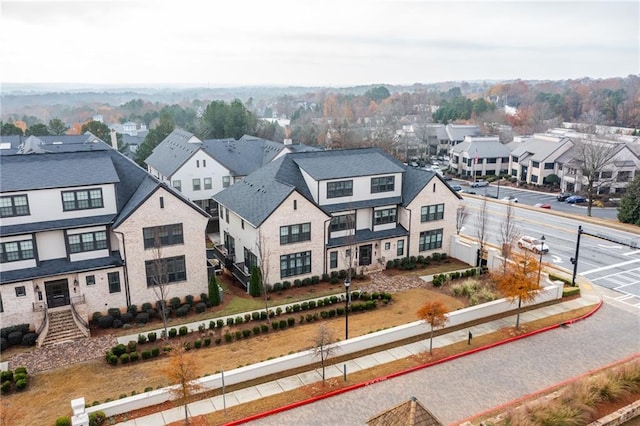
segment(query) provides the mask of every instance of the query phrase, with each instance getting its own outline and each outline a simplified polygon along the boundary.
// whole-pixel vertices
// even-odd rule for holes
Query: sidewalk
[[[189,404],[188,409],[191,416],[198,416],[242,404],[318,382],[322,380],[322,369],[315,369],[310,371],[228,393],[223,396],[217,396]],[[390,349],[350,360],[343,364],[326,366],[325,375],[327,379],[342,376],[344,367],[348,374],[367,369],[383,364],[429,351],[429,341],[425,340]],[[600,303],[601,297],[591,285],[581,285],[581,294],[580,298],[525,312],[520,314],[520,323],[524,324],[546,317]],[[515,323],[515,315],[477,325],[470,329],[460,330],[434,337],[433,342],[433,348],[448,346],[454,343],[467,341],[469,331],[475,337],[491,333],[506,327],[512,327]],[[168,410],[120,423],[121,426],[149,426],[164,425],[184,420],[184,407],[176,407]]]

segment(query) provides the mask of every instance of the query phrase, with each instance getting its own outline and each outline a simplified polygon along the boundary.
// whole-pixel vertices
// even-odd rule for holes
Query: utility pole
[[[578,263],[579,254],[580,240],[581,234],[583,233],[582,226],[578,226],[578,234],[577,238],[575,256],[572,258],[570,260],[573,265],[572,286],[576,287],[576,279]]]

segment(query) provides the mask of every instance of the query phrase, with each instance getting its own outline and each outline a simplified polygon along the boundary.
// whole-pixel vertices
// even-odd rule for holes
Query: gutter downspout
[[[131,306],[131,297],[129,283],[128,274],[128,270],[126,254],[126,249],[125,238],[124,233],[118,231],[112,230],[113,232],[122,236],[122,245],[124,257],[124,275],[125,293],[126,303],[127,307]]]
[[[324,237],[323,250],[323,273],[326,274],[328,273],[326,256],[328,253],[327,245],[328,245],[327,231],[327,227],[326,224],[332,220],[331,216],[330,218],[324,221],[323,226]]]

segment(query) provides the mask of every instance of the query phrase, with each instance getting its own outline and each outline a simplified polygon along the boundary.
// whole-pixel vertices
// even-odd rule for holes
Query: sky
[[[0,83],[73,83],[81,85],[116,85],[149,86],[169,84],[210,87],[256,85],[301,86],[344,86],[374,84],[403,84],[482,80],[527,79],[547,80],[620,77],[640,73],[640,0],[612,1],[519,1],[323,0],[216,0],[9,1],[0,0]]]

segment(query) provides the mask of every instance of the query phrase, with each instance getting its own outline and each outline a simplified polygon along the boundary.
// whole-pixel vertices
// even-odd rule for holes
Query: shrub
[[[131,313],[131,314],[136,315],[137,313],[137,305],[131,305],[127,307],[126,312]]]
[[[99,318],[102,317],[102,313],[97,311],[92,314],[92,320],[94,323],[98,323]]]
[[[267,333],[269,330],[268,325],[266,324],[261,324],[260,329],[261,327],[261,332],[263,333]]]
[[[27,374],[27,370],[26,367],[20,366],[22,367],[18,367],[14,370],[14,374]]]
[[[121,318],[116,318],[114,319],[119,319],[123,324],[125,323],[127,324],[132,322],[134,318],[134,314],[133,314],[130,312],[126,312],[119,317]]]
[[[291,282],[289,281],[283,281],[282,284],[283,290],[287,290],[291,288]]]
[[[281,329],[285,329],[287,328],[287,324],[288,324],[286,320],[283,319],[279,321],[279,328]]]
[[[240,340],[242,337],[242,331],[238,330],[236,331],[235,332],[234,336],[236,340]]]
[[[340,307],[339,307],[334,311],[336,312],[338,316],[340,316],[344,315],[345,311],[344,308]]]
[[[129,362],[130,358],[129,354],[127,353],[120,355],[119,359],[120,359],[121,364],[127,364]]]
[[[170,299],[170,305],[173,310],[177,310],[180,306],[181,305],[181,301],[179,297],[174,297]]]
[[[118,344],[111,349],[111,351],[114,355],[118,357],[123,354],[127,352],[127,346],[123,344]]]
[[[70,426],[72,425],[71,420],[69,416],[61,416],[57,418],[55,422],[55,426]]]
[[[8,393],[11,389],[11,385],[12,385],[11,381],[7,380],[2,382],[0,386],[0,393],[4,394]]]
[[[216,327],[218,328],[222,328],[223,326],[223,321],[222,319],[218,319],[217,321],[216,319]]]
[[[5,371],[2,371],[0,374],[0,382],[4,383],[6,381],[13,381],[14,374],[13,371],[9,370]]]
[[[244,322],[248,322],[251,321],[252,316],[250,315],[252,314],[246,313],[244,316]]]
[[[177,336],[177,330],[174,328],[170,328],[168,334],[169,332],[169,337],[172,338]]]
[[[278,316],[282,313],[282,309],[281,307],[277,307],[275,312],[277,316],[278,314]]]
[[[319,299],[317,302],[317,307],[321,307],[325,305],[325,300],[323,299]]]
[[[243,317],[239,316],[238,315],[235,319],[235,324],[237,325],[242,324],[244,320],[243,321]]]
[[[295,319],[294,317],[291,317],[287,318],[287,323],[289,327],[291,327],[295,325]]]
[[[301,287],[302,287],[302,280],[298,279],[295,279],[293,283],[294,287],[298,288]]]
[[[254,326],[252,330],[253,330],[253,334],[255,335],[259,335],[261,331],[261,327],[256,325],[257,326]]]
[[[294,304],[292,307],[293,312],[299,312],[301,308],[301,305],[299,304]]]
[[[157,333],[155,332],[150,332],[147,334],[148,340],[151,343],[156,341],[157,339]]]
[[[183,348],[187,351],[191,350],[191,342],[187,342],[189,341],[183,343]]]
[[[251,330],[249,329],[244,329],[243,331],[242,329],[242,334],[244,338],[248,338],[251,334]]]
[[[273,289],[274,291],[278,292],[282,291],[283,287],[282,283],[280,282],[276,282],[275,284],[274,282]]]
[[[329,315],[328,311],[321,311],[320,314],[321,318],[325,319],[329,317]]]
[[[431,257],[433,261],[440,261],[441,257],[440,253],[433,253]]]
[[[113,324],[114,318],[110,315],[105,315],[107,316],[103,316],[98,319],[98,326],[103,329],[111,328]]]
[[[113,322],[112,327],[116,329],[123,328],[124,326],[122,320],[118,319],[114,319]],[[130,325],[128,324],[127,324],[128,326]]]
[[[186,326],[181,326],[179,329],[178,334],[181,336],[186,336],[188,333],[188,327]]]
[[[307,322],[312,322],[314,319],[313,315],[311,314],[307,314],[305,318]]]
[[[302,286],[307,286],[311,285],[311,278],[307,277],[302,280]]]
[[[202,302],[200,302],[195,305],[196,314],[197,313],[204,313],[206,309],[206,303]]]
[[[141,356],[142,360],[146,360],[151,358],[151,351],[147,350],[143,350],[141,353]]]
[[[204,338],[203,341],[204,346],[206,347],[210,346],[211,342],[211,337],[208,336]]]
[[[179,317],[186,317],[190,309],[190,307],[189,305],[185,305],[178,308],[177,308],[176,312],[176,316]]]
[[[278,321],[273,321],[271,324],[271,325],[273,329],[273,330],[277,330],[279,326],[279,325]]]
[[[129,341],[127,345],[127,352],[132,352],[137,350],[137,342],[135,341]]]
[[[129,354],[130,358],[130,361],[133,362],[137,361],[139,358],[139,353],[134,351]]]
[[[216,345],[219,345],[221,342],[221,338],[216,338],[215,341]]]
[[[114,319],[122,317],[121,316],[121,312],[119,308],[109,308],[108,311],[108,315],[112,316]]]
[[[192,295],[186,295],[185,298],[185,302],[190,305],[193,306],[194,302],[194,296]]]
[[[107,362],[111,365],[116,365],[118,361],[119,358],[116,356],[112,354],[109,354],[107,357]]]
[[[153,348],[152,348],[151,352],[151,356],[154,357],[158,357],[160,353],[160,349],[157,347]]]
[[[137,315],[136,316],[136,324],[145,324],[149,322],[149,314],[145,312],[141,312]]]
[[[334,295],[333,295],[329,297],[330,303],[333,304],[337,303],[338,301],[338,297]]]
[[[316,275],[315,275],[310,278],[310,283],[313,285],[315,285],[319,283],[320,281],[320,277]]]
[[[260,313],[258,312],[252,312],[251,315],[251,319],[254,321],[256,321],[260,319]]]
[[[330,275],[326,273],[323,273],[322,276],[321,280],[324,282],[329,282],[330,278]]]
[[[202,341],[200,339],[196,339],[194,342],[194,347],[197,349],[201,348],[202,344]]]
[[[36,343],[38,336],[36,333],[26,333],[22,338],[22,342],[21,342],[23,346],[34,346]]]
[[[16,383],[16,389],[19,391],[26,389],[27,385],[27,379],[25,378],[23,379],[16,380],[15,385]]]
[[[143,334],[139,334],[138,337],[138,344],[143,344],[147,342],[147,336]]]
[[[309,308],[309,302],[305,302],[307,301],[303,302],[302,302],[300,306],[302,310],[308,310]]]
[[[234,318],[230,317],[226,319],[226,322],[227,326],[231,326],[234,325]]]
[[[141,309],[143,312],[147,312],[148,310],[153,309],[153,305],[151,303],[147,302],[146,302],[141,305]]]
[[[313,309],[316,308],[317,303],[315,302],[317,301],[312,300],[308,302],[308,307],[309,309]]]
[[[102,411],[95,411],[97,412],[90,413],[89,416],[89,426],[101,426],[105,423],[106,419],[106,414]]]
[[[231,342],[233,337],[232,336],[228,331],[227,334],[226,332],[224,336],[226,343]]]

